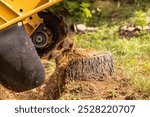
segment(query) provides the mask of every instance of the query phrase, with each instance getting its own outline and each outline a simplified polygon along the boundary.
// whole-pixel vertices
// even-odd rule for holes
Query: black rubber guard
[[[43,66],[32,42],[30,38],[26,32],[24,26],[19,26],[16,24],[14,25],[1,31],[0,32],[0,82],[6,87],[14,91],[19,92],[29,90],[34,88],[37,87],[43,83],[44,79],[44,74],[45,74]]]

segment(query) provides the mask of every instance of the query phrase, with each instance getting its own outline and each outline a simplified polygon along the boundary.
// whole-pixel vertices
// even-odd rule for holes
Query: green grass
[[[150,9],[143,7],[146,5],[142,4],[144,5],[140,7],[139,6],[127,6],[129,9],[125,11],[118,11],[125,14],[121,14],[121,17],[114,18],[109,20],[106,20],[106,16],[105,18],[101,18],[101,23],[99,26],[99,30],[96,32],[83,34],[81,35],[74,35],[73,38],[77,47],[81,48],[85,48],[106,52],[111,52],[113,55],[115,63],[115,72],[119,72],[118,70],[119,68],[122,72],[120,77],[124,77],[130,80],[135,90],[150,93],[150,33],[146,33],[144,32],[142,33],[137,37],[128,38],[120,37],[118,33],[120,26],[122,26],[129,23],[129,22],[133,22],[135,24],[143,26],[145,25],[149,25],[150,22],[146,19],[150,17]],[[134,9],[134,7],[138,10],[136,12],[129,11]],[[130,16],[127,20],[126,16],[130,12]],[[127,9],[126,7],[122,7],[121,10]]]

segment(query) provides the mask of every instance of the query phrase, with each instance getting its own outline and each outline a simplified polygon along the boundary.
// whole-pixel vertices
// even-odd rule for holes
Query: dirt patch
[[[93,82],[85,81],[79,81],[71,82],[67,84],[66,83],[65,90],[62,94],[60,98],[61,99],[73,99],[90,100],[103,100],[105,99],[110,100],[114,99],[113,100],[119,99],[123,100],[129,95],[132,93],[132,88],[127,84],[125,85],[126,82],[122,81],[122,82],[110,79],[109,79],[105,81],[91,81]]]

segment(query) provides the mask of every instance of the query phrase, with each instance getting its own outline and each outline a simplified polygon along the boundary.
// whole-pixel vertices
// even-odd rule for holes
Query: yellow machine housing
[[[0,0],[0,30],[2,30],[14,24],[19,22],[23,22],[24,25],[28,34],[31,36],[33,33],[42,22],[42,20],[37,14],[37,13],[54,5],[63,0]]]

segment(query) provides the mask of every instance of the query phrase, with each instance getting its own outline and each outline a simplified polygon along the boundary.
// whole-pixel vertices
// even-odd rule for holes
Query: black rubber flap
[[[43,82],[44,78],[44,74],[45,74],[43,66],[40,61],[40,59],[37,53],[33,44],[32,43],[30,38],[26,32],[24,27],[23,26],[19,26],[16,24],[4,30],[0,31],[0,80],[3,85],[10,89],[18,92],[23,91],[25,91],[34,88],[38,86]]]

